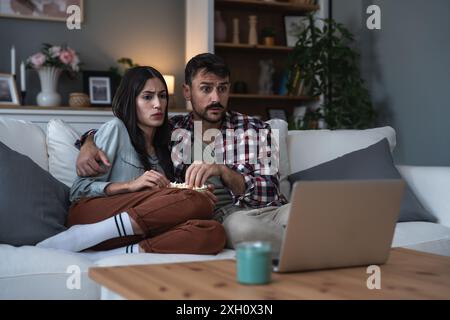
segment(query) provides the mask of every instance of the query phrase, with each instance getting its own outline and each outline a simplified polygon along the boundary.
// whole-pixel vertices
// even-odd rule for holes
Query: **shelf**
[[[275,12],[282,12],[294,14],[302,14],[302,13],[315,11],[320,9],[320,5],[299,4],[295,4],[283,2],[272,2],[257,0],[216,0],[216,9],[236,9],[261,10]]]
[[[26,106],[18,105],[0,105],[0,109],[7,109],[28,110],[52,110],[59,111],[63,110],[70,111],[112,111],[111,106],[103,107],[72,107],[68,106],[46,107],[28,105]]]
[[[303,1],[280,0],[276,1],[258,0],[214,0],[215,10],[220,11],[222,19],[227,27],[227,37],[218,42],[214,43],[215,52],[224,59],[230,69],[232,82],[240,82],[246,84],[248,94],[241,94],[231,93],[229,106],[232,110],[251,115],[257,115],[263,118],[267,118],[267,108],[282,108],[291,116],[295,107],[317,101],[319,97],[276,95],[264,95],[258,94],[260,86],[259,81],[262,70],[261,61],[272,61],[274,72],[272,76],[274,87],[279,86],[283,74],[287,71],[289,56],[295,48],[286,46],[284,16],[303,16],[321,9],[319,5],[303,4],[296,4]],[[275,46],[266,46],[261,39],[257,45],[248,44],[247,37],[250,28],[249,15],[257,15],[257,32],[261,32],[263,28],[271,26],[275,33]],[[231,31],[235,29],[233,19],[237,19],[239,23],[239,44],[232,43]]]
[[[61,111],[68,112],[75,111],[92,112],[103,112],[112,113],[112,109],[111,106],[103,107],[96,106],[94,107],[75,107],[65,106],[49,107],[33,106],[29,105],[25,106],[19,105],[0,105],[0,110],[34,111],[44,111],[63,112]],[[169,113],[186,113],[189,112],[185,109],[169,109]]]
[[[310,101],[319,99],[317,97],[303,96],[289,96],[271,95],[249,94],[230,94],[230,99],[252,99],[259,100],[257,99],[264,100],[278,100],[299,101]]]
[[[255,51],[276,52],[289,52],[293,50],[293,48],[292,47],[280,46],[272,46],[258,45],[238,44],[219,42],[215,44],[215,48],[218,49],[244,50]]]

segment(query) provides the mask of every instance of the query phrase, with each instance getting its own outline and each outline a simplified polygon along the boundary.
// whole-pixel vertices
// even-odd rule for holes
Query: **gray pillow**
[[[308,180],[353,180],[376,179],[401,179],[402,177],[395,166],[390,152],[388,140],[386,138],[368,147],[346,154],[338,158],[306,170],[291,174],[288,178],[292,186],[295,181]],[[398,222],[415,221],[422,221],[437,222],[437,218],[424,209],[410,188],[406,186],[399,217]]]
[[[34,162],[30,158],[12,150],[0,142],[0,243],[17,246],[24,245],[33,245],[66,229],[65,223],[69,206],[69,188],[54,178]]]

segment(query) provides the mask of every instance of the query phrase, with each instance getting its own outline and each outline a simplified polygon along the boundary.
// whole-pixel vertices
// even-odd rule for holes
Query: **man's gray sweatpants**
[[[224,208],[222,216],[218,220],[222,222],[226,232],[227,238],[227,247],[234,249],[238,243],[248,241],[267,241],[271,243],[274,257],[278,256],[287,222],[290,208],[290,203],[279,207],[266,207],[257,209],[245,208],[243,209],[234,207]]]

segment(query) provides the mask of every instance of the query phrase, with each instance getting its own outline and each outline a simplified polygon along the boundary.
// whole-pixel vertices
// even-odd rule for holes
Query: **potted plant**
[[[266,27],[261,30],[261,36],[263,39],[263,41],[264,45],[269,46],[274,46],[275,44],[275,37],[276,33],[274,28],[272,27]]]
[[[109,71],[116,75],[117,77],[121,78],[127,69],[140,66],[139,65],[139,64],[134,63],[134,62],[131,58],[124,57],[120,58],[116,61],[119,66],[110,67]]]
[[[298,83],[301,83],[302,94],[317,96],[323,95],[324,99],[323,103],[314,114],[315,120],[320,114],[329,129],[361,129],[373,127],[376,118],[376,114],[372,106],[369,94],[361,77],[358,65],[359,54],[351,47],[354,37],[343,25],[331,19],[324,19],[323,28],[315,27],[313,15],[309,15],[309,26],[299,34],[297,42],[290,55],[288,63],[290,73],[287,86],[289,92],[298,94]]]

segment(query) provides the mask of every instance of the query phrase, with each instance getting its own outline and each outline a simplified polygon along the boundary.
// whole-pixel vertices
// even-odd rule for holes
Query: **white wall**
[[[185,33],[186,37],[186,42],[185,61],[186,63],[195,55],[206,52],[214,52],[214,27],[213,23],[214,17],[214,0],[186,0],[186,29]]]
[[[390,125],[397,130],[397,146],[394,153],[396,163],[414,165],[433,165],[450,166],[450,158],[450,20],[448,16],[450,9],[450,1],[446,0],[341,0],[333,2],[333,16],[339,22],[343,23],[356,35],[357,47],[361,54],[361,68],[363,77],[367,83],[374,106],[379,113],[379,125]],[[367,30],[366,25],[366,8],[373,3],[381,7],[381,30]]]

